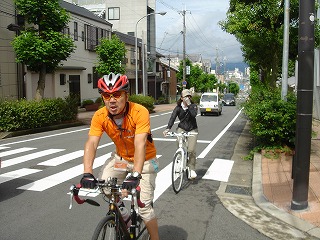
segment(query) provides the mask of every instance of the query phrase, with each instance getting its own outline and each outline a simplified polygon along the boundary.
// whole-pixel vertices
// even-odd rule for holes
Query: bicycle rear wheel
[[[177,151],[179,152],[176,152],[173,159],[172,168],[172,186],[175,193],[178,193],[181,189],[182,184],[183,180],[183,154],[181,151]]]
[[[95,230],[93,235],[92,240],[121,240],[125,238],[122,238],[122,234],[119,232],[122,230],[120,230],[117,235],[115,223],[115,217],[111,215],[107,215],[100,221]]]

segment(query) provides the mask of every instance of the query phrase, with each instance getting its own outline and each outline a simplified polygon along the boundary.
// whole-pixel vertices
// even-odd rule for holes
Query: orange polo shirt
[[[92,119],[90,128],[89,135],[94,136],[101,136],[105,131],[115,144],[117,154],[126,160],[133,162],[134,152],[134,138],[135,134],[148,133],[149,135],[146,142],[146,160],[152,159],[156,157],[156,150],[151,134],[149,113],[147,109],[141,105],[133,102],[128,102],[127,105],[126,113],[124,116],[121,128],[119,128],[113,120],[109,116],[106,106],[96,111]]]

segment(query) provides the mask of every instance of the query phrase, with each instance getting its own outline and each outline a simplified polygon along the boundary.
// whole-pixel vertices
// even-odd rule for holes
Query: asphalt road
[[[1,215],[0,234],[0,239],[7,240],[31,239],[36,240],[58,240],[76,239],[81,240],[90,239],[96,225],[106,212],[107,208],[100,196],[94,198],[104,207],[95,207],[88,205],[75,205],[69,210],[69,197],[67,193],[70,186],[79,182],[82,172],[82,151],[87,135],[89,126],[76,127],[35,134],[0,140],[0,153],[3,163],[0,176],[0,211]],[[162,133],[169,119],[171,112],[156,113],[151,115],[152,131],[161,165],[157,180],[155,208],[158,216],[160,238],[164,240],[241,239],[269,239],[233,215],[224,208],[216,194],[221,181],[205,178],[207,171],[215,159],[231,159],[235,145],[245,125],[245,120],[241,114],[235,117],[240,110],[236,107],[224,107],[221,116],[198,116],[199,134],[197,149],[197,179],[188,183],[179,194],[175,194],[171,188],[170,164],[176,148],[174,139],[163,138]],[[104,161],[114,147],[108,138],[104,135],[97,153],[95,171],[96,176]],[[227,125],[233,120],[231,127]]]

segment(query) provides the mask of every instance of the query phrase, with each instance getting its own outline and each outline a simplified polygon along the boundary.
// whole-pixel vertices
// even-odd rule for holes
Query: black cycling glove
[[[83,188],[90,188],[92,189],[96,187],[97,180],[96,179],[91,173],[84,173],[82,179],[81,177],[80,184],[81,184]]]
[[[135,172],[133,173],[128,173],[128,174],[123,182],[122,187],[124,189],[130,190],[137,187],[139,185],[141,177],[141,174],[137,173],[139,172]]]

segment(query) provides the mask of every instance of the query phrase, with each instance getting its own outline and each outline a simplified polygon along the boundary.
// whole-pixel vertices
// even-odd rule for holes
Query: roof
[[[117,35],[121,41],[129,45],[135,46],[135,37],[131,35],[122,33],[117,31],[113,31],[113,33]],[[141,47],[142,43],[141,45],[141,40],[139,37],[137,40],[137,46]]]
[[[60,6],[65,9],[69,12],[95,21],[106,24],[112,27],[112,24],[104,19],[94,14],[87,9],[69,2],[64,1],[60,1]]]

